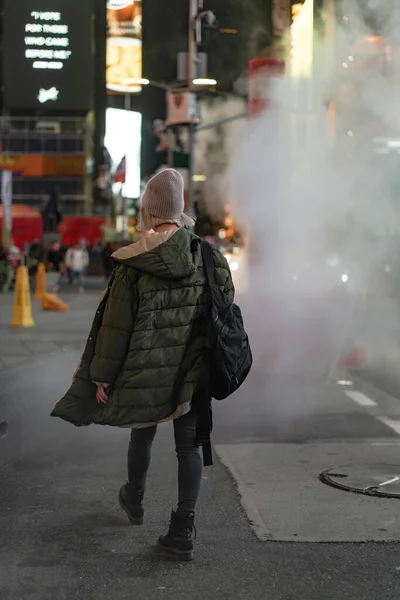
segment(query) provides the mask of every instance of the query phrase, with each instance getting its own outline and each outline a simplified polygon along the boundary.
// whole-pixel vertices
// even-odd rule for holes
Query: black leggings
[[[176,451],[178,460],[178,512],[195,512],[200,489],[202,474],[202,460],[200,450],[196,440],[197,417],[193,410],[186,415],[174,421],[174,431]],[[129,487],[133,493],[139,493],[145,489],[147,475],[151,460],[151,450],[158,426],[153,426],[142,429],[132,429],[128,455],[128,475]]]

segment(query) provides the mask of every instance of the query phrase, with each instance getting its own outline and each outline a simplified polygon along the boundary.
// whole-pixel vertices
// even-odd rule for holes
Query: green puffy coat
[[[204,326],[210,306],[201,254],[200,239],[185,228],[161,233],[151,233],[138,243],[123,248],[114,254],[116,264],[115,277],[108,295],[103,298],[97,311],[86,346],[69,391],[56,405],[52,414],[79,426],[93,423],[126,427],[139,427],[176,418],[190,410],[191,399],[204,378]],[[214,254],[217,282],[232,301],[234,292],[230,271],[225,258],[215,249]],[[94,382],[112,385],[112,390],[107,405],[98,405],[95,398],[96,386]]]

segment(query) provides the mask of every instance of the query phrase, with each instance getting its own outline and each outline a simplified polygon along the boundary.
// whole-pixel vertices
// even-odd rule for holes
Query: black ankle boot
[[[128,517],[129,521],[132,525],[143,525],[144,519],[144,510],[142,505],[144,496],[144,490],[138,493],[131,492],[129,484],[127,484],[120,488],[119,497],[119,503],[121,507],[126,513]]]
[[[169,530],[166,536],[160,536],[158,541],[157,548],[178,560],[189,561],[193,560],[193,532],[195,532],[194,521],[195,513],[184,513],[172,511]]]

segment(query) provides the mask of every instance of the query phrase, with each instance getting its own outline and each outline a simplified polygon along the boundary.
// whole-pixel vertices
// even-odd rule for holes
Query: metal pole
[[[195,216],[194,195],[194,158],[195,136],[195,125],[189,123],[189,138],[188,175],[189,180],[188,183],[188,205],[187,210],[189,214],[194,217]]]
[[[197,132],[204,131],[211,129],[212,129],[221,125],[228,124],[235,121],[246,118],[248,118],[248,112],[244,112],[246,113],[240,113],[236,115],[222,119],[209,123],[204,124],[197,127]]]
[[[198,0],[189,0],[189,19],[188,42],[188,50],[187,73],[188,87],[189,93],[193,93],[194,68],[197,58],[197,46],[195,38],[195,23],[199,7]],[[194,151],[196,126],[193,124],[189,124],[189,142],[188,189],[188,213],[195,216],[194,203],[194,184],[193,180],[194,174]]]
[[[167,137],[168,141],[167,156],[167,165],[170,169],[174,167],[174,155],[173,138],[173,134],[170,128],[167,128]]]
[[[188,42],[188,62],[187,66],[188,72],[188,87],[189,91],[192,91],[193,87],[194,71],[194,67],[197,56],[197,47],[195,37],[195,25],[196,17],[198,13],[198,0],[189,0],[190,4],[189,9],[189,19]]]
[[[123,199],[123,241],[125,242],[128,240],[129,236],[129,218],[128,203],[128,199],[124,194]]]
[[[173,128],[166,126],[167,140],[168,145],[167,152],[167,166],[173,169],[174,165],[174,149],[175,143],[174,133],[172,129]],[[168,91],[166,95],[167,102],[168,104],[169,99],[169,95]]]
[[[106,62],[107,22],[107,9],[105,0],[95,0],[94,4],[95,8],[95,13],[94,30],[95,36],[94,97],[93,123],[94,127],[93,142],[93,148],[89,131],[86,132],[87,145],[90,147],[95,163],[95,167],[93,175],[87,176],[85,183],[85,203],[84,210],[86,215],[93,215],[93,192],[96,187],[96,182],[104,162],[104,155],[103,151],[104,145],[106,113],[107,104],[106,71],[107,73]],[[88,119],[88,124],[92,125]]]

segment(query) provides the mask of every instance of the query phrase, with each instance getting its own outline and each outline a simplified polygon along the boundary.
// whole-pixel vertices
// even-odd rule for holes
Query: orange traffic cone
[[[59,297],[55,294],[45,294],[42,299],[42,309],[48,311],[64,312],[68,311],[68,305],[62,302]]]
[[[17,270],[14,300],[14,306],[13,315],[11,323],[11,327],[31,327],[35,325],[32,318],[30,290],[28,269],[24,266],[20,266]]]
[[[37,269],[36,280],[35,299],[41,301],[43,298],[46,293],[46,268],[45,263],[39,263]]]

